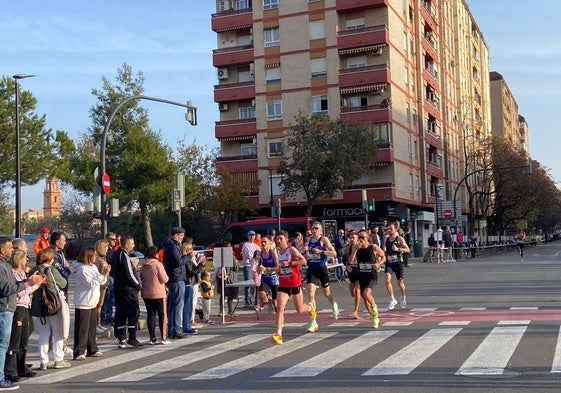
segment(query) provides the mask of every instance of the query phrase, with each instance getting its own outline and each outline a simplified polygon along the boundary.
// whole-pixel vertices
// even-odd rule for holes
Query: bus
[[[270,231],[278,229],[278,218],[260,218],[251,220],[236,222],[231,224],[217,241],[209,246],[208,249],[211,252],[214,247],[219,245],[221,241],[228,241],[232,244],[234,256],[239,260],[242,260],[242,249],[243,243],[247,241],[247,234],[251,229],[262,236],[266,236]],[[295,217],[291,218],[281,218],[280,223],[281,229],[286,231],[292,239],[296,232],[300,232],[305,237],[307,231],[311,229],[311,223],[315,220],[310,217]]]

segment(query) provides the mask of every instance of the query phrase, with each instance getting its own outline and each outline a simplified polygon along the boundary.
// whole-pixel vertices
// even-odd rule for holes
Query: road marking
[[[484,311],[488,308],[484,307],[464,307],[459,309],[461,311]]]
[[[447,329],[432,329],[407,346],[364,373],[363,376],[390,375],[405,375],[411,372],[462,330],[462,328],[451,328]]]
[[[502,375],[507,364],[523,336],[528,326],[505,326],[503,327],[496,327],[492,330],[478,347],[456,372],[456,375]]]
[[[444,321],[439,323],[439,326],[466,326],[470,324],[472,322],[470,321]]]
[[[387,327],[402,327],[409,326],[413,324],[413,321],[407,321],[399,322],[401,321],[397,321],[393,322],[386,322],[382,324],[382,326]]]
[[[279,345],[271,344],[272,347],[262,350],[235,360],[190,376],[182,379],[185,380],[216,379],[223,379],[252,368],[257,367],[269,361],[285,355],[297,350],[303,346],[308,346],[315,343],[337,334],[336,332],[322,332],[320,333],[309,334],[293,339],[286,340],[283,345]]]
[[[168,345],[164,345],[146,346],[141,349],[123,349],[123,354],[97,360],[90,362],[87,361],[79,366],[74,363],[72,367],[67,369],[61,370],[61,372],[51,373],[47,375],[34,377],[24,382],[27,384],[45,384],[58,382],[66,380],[105,369],[118,366],[124,363],[133,362],[139,359],[148,357],[177,348],[191,345],[205,341],[214,339],[220,336],[216,335],[199,335],[193,336],[186,339],[174,341]]]
[[[529,310],[538,310],[538,307],[510,307],[510,310],[514,311]]]
[[[498,320],[497,325],[526,325],[530,324],[531,321],[529,320],[505,320],[501,321],[499,321]]]
[[[396,330],[388,330],[384,331],[371,331],[366,333],[361,336],[351,340],[307,360],[282,371],[271,377],[310,377],[315,376],[333,367],[347,359],[355,355],[368,349],[374,345],[383,341],[399,331]]]
[[[558,335],[554,354],[551,371],[553,373],[561,373],[561,330],[560,328]]]
[[[192,352],[172,358],[130,371],[97,381],[98,382],[131,382],[143,380],[168,371],[179,368],[204,359],[246,346],[269,337],[269,334],[258,334],[254,335],[248,335],[233,339],[227,341],[210,347]]]

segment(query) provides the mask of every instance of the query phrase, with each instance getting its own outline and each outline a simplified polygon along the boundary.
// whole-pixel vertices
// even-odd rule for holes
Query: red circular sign
[[[443,214],[444,218],[449,219],[453,218],[452,217],[452,211],[448,209],[447,209],[443,211]]]
[[[108,174],[106,173],[104,173],[101,178],[101,189],[104,195],[105,194],[109,194],[110,192],[110,178]]]

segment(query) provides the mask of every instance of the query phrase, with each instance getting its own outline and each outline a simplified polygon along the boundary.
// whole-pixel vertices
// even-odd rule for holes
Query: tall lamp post
[[[21,174],[20,151],[20,131],[19,108],[19,80],[35,76],[36,75],[22,74],[17,74],[12,76],[15,82],[15,159],[15,230],[15,237],[17,238],[21,237]]]
[[[164,99],[142,95],[128,96],[117,105],[110,114],[101,136],[99,175],[98,184],[101,188],[101,177],[105,175],[106,167],[106,148],[107,134],[110,128],[111,123],[114,117],[121,107],[128,102],[135,100],[148,100],[188,108],[184,118],[193,126],[197,125],[197,108],[189,101],[185,104]],[[102,233],[103,238],[105,238],[107,231],[106,194],[101,192],[100,198]]]

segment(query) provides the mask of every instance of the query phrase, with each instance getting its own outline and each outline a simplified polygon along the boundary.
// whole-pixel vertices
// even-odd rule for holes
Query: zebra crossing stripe
[[[131,382],[143,380],[168,371],[179,368],[198,361],[225,353],[231,350],[246,346],[269,337],[269,334],[257,334],[253,335],[248,335],[230,340],[207,348],[169,359],[124,373],[101,380],[96,382]]]
[[[449,328],[445,329],[432,329],[404,348],[364,373],[363,376],[390,375],[405,375],[411,372],[462,330],[462,328]]]
[[[176,348],[199,343],[205,341],[215,339],[219,335],[198,335],[181,340],[174,341],[168,345],[145,346],[143,349],[123,349],[123,354],[101,359],[97,361],[85,362],[78,365],[73,364],[70,368],[66,369],[62,372],[51,373],[43,376],[39,376],[26,380],[24,384],[43,384],[54,383],[91,373],[128,363]]]
[[[456,375],[502,375],[507,364],[523,336],[528,326],[502,326],[500,327],[495,327],[465,362],[456,373]]]
[[[383,330],[381,331],[370,331],[357,338],[351,340],[296,365],[274,375],[271,377],[310,377],[315,376],[333,367],[347,359],[355,355],[368,349],[374,345],[383,341],[399,331],[395,330]]]
[[[553,359],[552,364],[551,372],[554,373],[561,373],[561,328],[559,331],[556,345]]]
[[[268,348],[218,366],[187,377],[182,380],[218,379],[223,379],[247,370],[261,365],[269,361],[288,354],[299,349],[303,346],[307,346],[328,338],[337,334],[336,332],[322,332],[320,333],[309,334],[293,339],[287,339],[283,345],[277,345],[271,344],[272,346]]]

